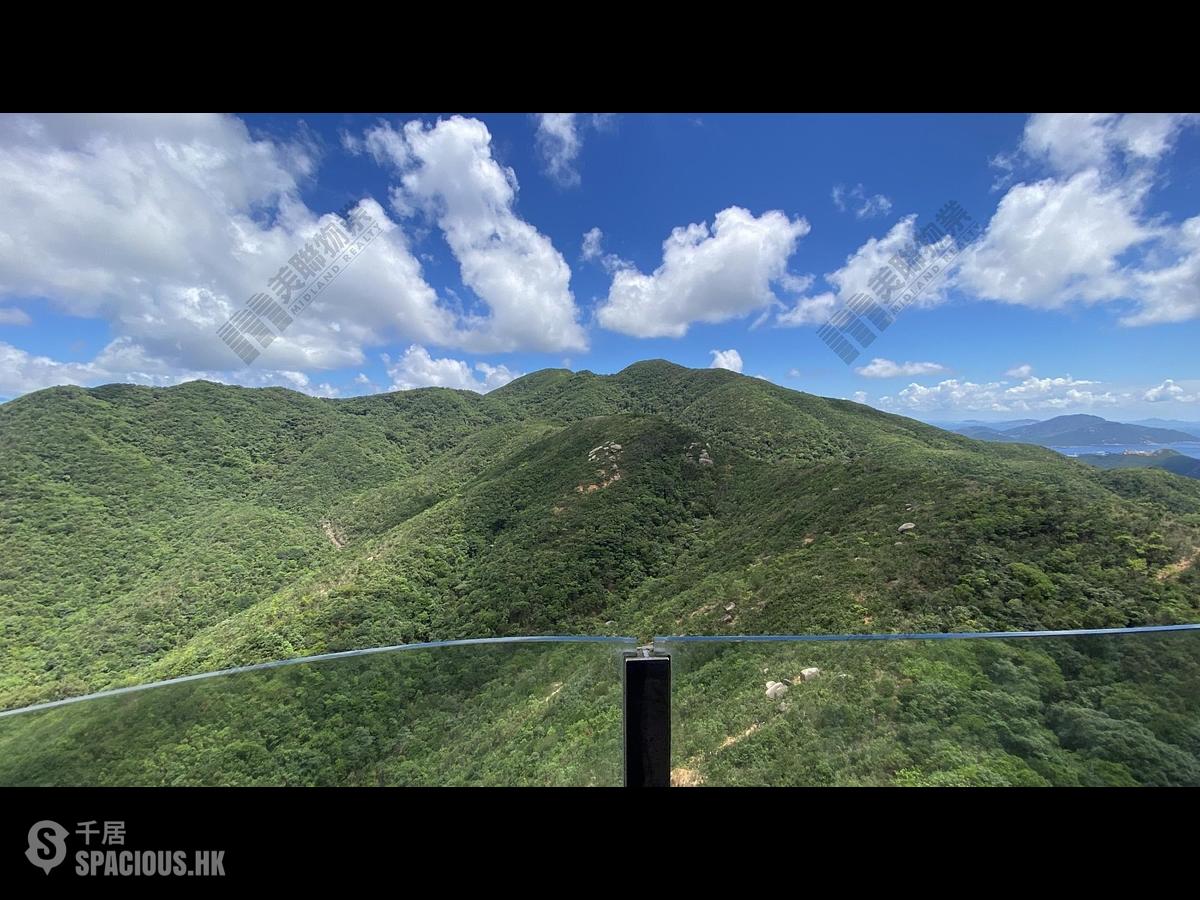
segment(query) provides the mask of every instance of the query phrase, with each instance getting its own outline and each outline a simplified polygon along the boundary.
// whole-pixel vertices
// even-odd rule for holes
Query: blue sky
[[[696,367],[718,364],[818,395],[844,397],[926,420],[1041,418],[1077,411],[1128,419],[1154,416],[1200,422],[1200,129],[1193,117],[1162,115],[770,115],[476,114],[341,116],[0,116],[0,398],[57,384],[123,381],[165,385],[197,377],[250,385],[280,384],[327,397],[438,384],[485,391],[544,366],[612,372],[640,359],[659,357]],[[951,200],[979,224],[979,237],[955,241],[951,267],[847,366],[817,334]],[[285,300],[269,279],[334,221],[329,215],[355,201],[379,233],[343,272],[245,365],[217,334],[259,292]]]

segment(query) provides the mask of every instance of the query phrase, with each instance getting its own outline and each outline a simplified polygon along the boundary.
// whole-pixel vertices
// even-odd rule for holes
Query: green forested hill
[[[534,373],[486,396],[437,388],[328,401],[280,389],[248,389],[198,382],[162,389],[118,385],[44,390],[0,406],[0,705],[8,707],[177,674],[336,649],[446,638],[529,633],[700,633],[906,631],[1089,627],[1191,621],[1200,605],[1200,580],[1188,561],[1200,546],[1200,486],[1156,471],[1098,472],[1038,448],[982,443],[845,401],[823,399],[722,370],[692,370],[653,360],[608,377],[553,369]]]
[[[1155,469],[1100,471],[1034,446],[984,443],[846,401],[824,399],[721,370],[694,370],[652,360],[609,376],[546,369],[486,395],[435,388],[342,400],[194,382],[163,390],[122,385],[44,390],[0,406],[0,709],[212,669],[346,649],[468,637],[558,633],[623,635],[967,631],[1119,626],[1197,621],[1200,610],[1200,484]],[[1200,781],[1200,730],[1174,695],[1152,696],[1166,682],[1198,690],[1190,644],[1175,642],[1152,665],[1175,674],[1134,688],[1119,681],[1117,656],[1014,651],[901,659],[873,671],[847,658],[839,681],[807,689],[797,706],[763,704],[760,675],[824,658],[802,648],[786,656],[720,652],[680,675],[676,704],[691,711],[679,743],[684,781],[844,783],[1172,783]],[[600,694],[562,692],[574,656],[566,649],[542,656],[508,655],[484,666],[467,658],[424,676],[446,687],[442,702],[410,678],[407,723],[372,711],[392,690],[379,673],[318,682],[299,676],[288,708],[209,693],[145,720],[131,740],[102,740],[108,706],[38,721],[6,720],[0,781],[28,783],[93,777],[120,783],[404,783],[425,781],[554,783],[605,779],[619,732],[610,684],[593,664],[586,679]],[[447,698],[477,682],[487,702],[464,720]],[[803,761],[761,755],[803,742],[811,749]],[[353,726],[323,720],[333,699]],[[840,735],[859,749],[853,761],[829,742]],[[477,744],[478,759],[462,759],[452,741]],[[296,747],[282,756],[270,749],[285,731]],[[111,754],[103,764],[78,757],[82,747]],[[1039,674],[1013,682],[1013,665]]]
[[[1075,457],[1079,461],[1103,469],[1134,468],[1158,468],[1181,476],[1200,479],[1200,460],[1170,449],[1163,449],[1149,453],[1095,454],[1082,454]]]

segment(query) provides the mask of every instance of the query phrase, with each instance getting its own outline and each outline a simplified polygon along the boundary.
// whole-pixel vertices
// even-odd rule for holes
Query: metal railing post
[[[623,662],[623,727],[624,783],[625,787],[668,787],[670,783],[671,713],[671,661],[669,655],[654,655],[649,646],[625,655]]]

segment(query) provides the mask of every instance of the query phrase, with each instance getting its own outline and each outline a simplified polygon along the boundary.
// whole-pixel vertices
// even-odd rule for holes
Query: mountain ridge
[[[1131,624],[1185,619],[1196,608],[1191,569],[1160,581],[1151,576],[1200,545],[1200,491],[1164,472],[1095,472],[1045,449],[1021,444],[987,444],[845,400],[822,398],[723,370],[692,370],[663,361],[643,361],[612,375],[552,370],[533,372],[487,395],[436,387],[346,399],[315,398],[284,388],[242,388],[197,381],[170,387],[51,388],[0,406],[5,570],[0,571],[0,704],[7,706],[206,669],[353,647],[525,631],[627,634],[979,629]],[[587,454],[605,442],[620,444],[616,480]]]

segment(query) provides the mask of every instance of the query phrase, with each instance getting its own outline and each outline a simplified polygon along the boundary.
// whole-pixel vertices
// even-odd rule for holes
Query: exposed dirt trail
[[[332,523],[328,521],[323,521],[321,525],[326,536],[337,549],[343,549],[347,542],[345,539],[338,535]]]
[[[1177,576],[1193,566],[1200,557],[1200,548],[1196,548],[1191,555],[1178,562],[1169,565],[1162,568],[1156,575],[1157,580],[1165,580],[1169,578]]]

